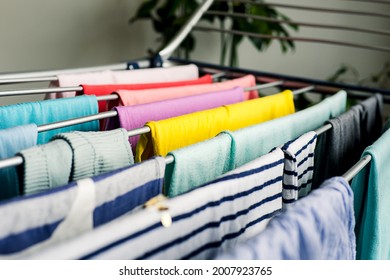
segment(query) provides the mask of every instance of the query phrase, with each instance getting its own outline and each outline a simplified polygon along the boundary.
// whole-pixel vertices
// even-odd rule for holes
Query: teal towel
[[[389,182],[390,168],[390,130],[388,130],[372,145],[365,150],[362,156],[371,155],[372,159],[370,165],[366,166],[353,180],[351,185],[354,193],[354,204],[356,224],[357,248],[357,259],[390,259],[390,186]]]
[[[117,169],[131,165],[134,163],[134,159],[128,138],[127,130],[121,128],[115,130],[100,132],[82,132],[62,133],[53,137],[53,139],[63,139],[70,145],[73,155],[72,169],[70,177],[70,181],[80,180],[81,179],[94,176]]]
[[[34,123],[38,126],[45,124],[86,116],[98,113],[98,104],[95,96],[80,96],[78,97],[57,99],[23,103],[13,105],[3,106],[0,107],[0,129],[12,127],[27,124]],[[38,144],[42,144],[46,143],[55,135],[62,132],[77,131],[99,131],[99,121],[94,121],[85,123],[39,133],[38,138]]]
[[[24,160],[23,164],[19,170],[22,180],[22,194],[28,195],[44,191],[67,184],[70,176],[72,161],[72,152],[67,142],[60,140],[56,140],[43,145],[38,145],[22,151],[20,153]]]
[[[345,91],[341,91],[313,106],[290,115],[276,119],[257,125],[238,130],[232,133],[236,141],[236,158],[235,162],[237,167],[241,166],[246,163],[269,152],[273,148],[279,146],[308,132],[316,129],[322,126],[324,122],[345,112],[346,108],[346,99],[347,95]]]
[[[205,141],[180,149],[170,152],[175,158],[175,162],[167,166],[165,178],[166,177],[164,189],[166,194],[173,196],[211,181],[222,175],[228,171],[241,166],[257,158],[266,154],[272,149],[300,136],[309,131],[314,130],[322,126],[326,120],[339,115],[346,110],[346,91],[341,91],[336,94],[311,107],[287,116],[231,132],[229,136],[223,133],[210,140]]]
[[[19,126],[11,128],[5,129],[0,130],[0,159],[4,159],[12,157],[17,153],[24,149],[37,145],[37,126],[34,124],[29,124],[27,125]],[[0,169],[0,200],[15,197],[20,194],[19,187],[19,180],[16,167],[9,167]]]
[[[217,177],[233,169],[234,169],[234,151],[235,147],[234,140],[229,132],[223,132],[216,137],[205,141],[205,143],[202,142],[173,151],[168,154],[174,156],[174,163],[167,166],[166,171],[164,193],[169,197],[173,197],[188,191],[197,186],[199,186],[212,181]],[[214,155],[210,157],[207,155]]]

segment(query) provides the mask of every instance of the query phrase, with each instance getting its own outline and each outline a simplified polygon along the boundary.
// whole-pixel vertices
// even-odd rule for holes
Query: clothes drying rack
[[[363,44],[314,38],[290,37],[285,37],[209,27],[196,26],[203,15],[213,15],[237,17],[249,17],[254,19],[282,23],[286,23],[286,20],[278,20],[245,14],[235,13],[226,13],[209,10],[214,2],[232,2],[228,0],[205,0],[198,8],[177,34],[164,48],[151,58],[146,58],[115,64],[94,67],[13,73],[0,74],[0,84],[11,84],[48,81],[56,81],[58,74],[92,72],[106,70],[127,70],[154,67],[164,67],[169,65],[194,63],[199,66],[201,71],[219,76],[234,77],[246,74],[256,75],[257,81],[265,84],[257,86],[260,89],[275,86],[294,88],[299,88],[296,93],[305,92],[315,89],[315,93],[330,94],[342,89],[347,90],[349,96],[356,98],[365,98],[372,93],[379,93],[383,94],[385,102],[390,102],[390,90],[360,86],[348,84],[334,83],[318,80],[272,73],[220,66],[201,62],[178,59],[170,57],[180,45],[189,33],[193,31],[229,33],[239,35],[245,35],[258,38],[299,41],[315,43],[338,45],[390,53],[390,48],[385,46],[375,46]],[[314,7],[259,2],[258,5],[264,5],[321,12],[362,15],[385,18],[390,18],[390,14],[377,12],[355,11],[335,9],[329,9]],[[333,29],[375,34],[385,36],[390,36],[390,32],[383,30],[332,25],[293,21],[289,21],[289,23],[316,28]],[[0,96],[12,96],[54,92],[79,91],[81,87],[70,87],[68,88],[40,89],[8,91],[0,92]],[[56,128],[60,125],[71,125],[77,122],[85,122],[89,117],[89,121],[96,120],[111,116],[112,111],[92,116],[42,126],[42,131]],[[371,156],[364,157],[342,176],[349,181],[370,162]],[[0,161],[0,168],[21,164],[23,160],[17,157]],[[129,137],[149,132],[146,127],[129,132]],[[344,1],[367,2],[389,5],[389,1],[346,0]],[[315,131],[320,134],[332,128],[329,124]],[[115,94],[107,97],[100,97],[100,100],[109,100],[116,99]],[[236,2],[253,4],[253,1],[241,0]],[[168,156],[166,160],[167,165],[174,160]]]

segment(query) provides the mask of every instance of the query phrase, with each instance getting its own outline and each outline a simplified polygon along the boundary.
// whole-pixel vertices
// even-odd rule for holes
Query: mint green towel
[[[357,259],[390,259],[390,185],[389,181],[390,171],[390,130],[388,130],[372,145],[365,150],[362,156],[371,155],[372,157],[371,163],[362,170],[353,180],[351,185],[354,193],[354,205],[356,222],[357,252]]]
[[[279,146],[308,132],[316,129],[322,126],[324,122],[345,112],[346,108],[346,100],[347,95],[345,91],[341,91],[313,106],[290,115],[276,119],[257,125],[238,130],[232,133],[236,142],[236,156],[235,163],[237,168],[248,162],[267,153],[273,148]]]
[[[0,129],[13,127],[33,123],[39,126],[45,124],[86,116],[98,113],[98,104],[95,96],[80,96],[78,97],[57,99],[23,103],[5,106],[0,106]],[[46,143],[55,135],[62,132],[76,131],[99,131],[99,121],[92,121],[89,122],[39,133],[37,143],[42,144]]]
[[[217,177],[233,169],[234,169],[234,151],[235,147],[234,140],[229,132],[226,131],[219,134],[218,137],[170,152],[168,155],[172,155],[175,159],[173,164],[169,164],[166,169],[165,184],[164,192],[167,196],[172,197],[176,196],[190,190],[196,186],[200,186],[213,180]]]
[[[173,196],[192,189],[215,179],[228,171],[241,166],[257,158],[266,154],[273,148],[282,145],[288,141],[296,138],[309,131],[314,130],[322,126],[326,120],[339,115],[346,110],[346,91],[341,91],[311,107],[287,116],[231,132],[229,137],[224,133],[220,134],[214,138],[180,149],[171,152],[175,159],[174,163],[168,165],[166,170],[165,193],[172,197]]]

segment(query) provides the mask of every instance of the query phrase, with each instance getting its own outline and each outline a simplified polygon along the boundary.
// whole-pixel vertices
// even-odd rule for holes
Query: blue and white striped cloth
[[[10,200],[0,205],[0,212],[3,218],[0,219],[0,258],[11,259],[23,258],[23,256],[32,252],[39,251],[56,243],[75,236],[106,223],[120,216],[138,208],[151,198],[161,193],[165,168],[165,162],[163,158],[159,157],[141,163],[87,179],[81,180],[53,190],[33,195]]]
[[[264,231],[257,236],[232,248],[218,255],[215,259],[224,260],[339,260],[356,260],[356,252],[355,221],[353,203],[353,192],[348,183],[341,177],[334,177],[323,182],[319,188],[314,190],[308,195],[294,203],[273,218]]]
[[[314,166],[314,151],[316,146],[317,134],[312,131],[302,135],[294,140],[290,141],[283,145],[282,149],[285,155],[285,163],[283,179],[283,202],[285,206],[294,202],[300,198],[308,194],[311,190]]]
[[[283,153],[279,148],[272,152],[224,175],[213,182],[173,198],[166,200],[125,217],[120,218],[90,232],[79,236],[69,241],[29,256],[30,259],[212,259],[223,248],[228,248],[239,242],[256,235],[264,229],[272,216],[280,211],[282,206],[282,178],[284,163]]]

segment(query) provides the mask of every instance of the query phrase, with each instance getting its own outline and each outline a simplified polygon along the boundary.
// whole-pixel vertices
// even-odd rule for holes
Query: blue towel
[[[339,259],[344,260],[353,260],[356,256],[356,240],[354,232],[355,221],[353,207],[353,194],[351,189],[347,182],[341,177],[335,177],[326,181],[317,189],[313,191],[307,196],[290,205],[288,209],[277,215],[270,221],[266,229],[257,236],[246,242],[239,244],[234,248],[219,255],[216,259],[222,260],[226,259],[265,260],[322,260],[326,259],[333,260]]]
[[[0,159],[6,159],[14,156],[15,154],[24,149],[29,148],[37,144],[37,126],[34,124],[28,124],[30,125],[19,126],[11,128],[5,129],[0,130]],[[1,200],[17,196],[20,194],[19,185],[19,181],[16,167],[9,167],[7,168],[0,169],[0,200]]]
[[[390,207],[389,209],[390,195],[389,179],[390,171],[390,130],[387,130],[374,144],[370,146],[364,151],[362,156],[371,155],[372,157],[371,163],[362,170],[353,180],[351,185],[355,196],[355,205],[357,245],[357,259],[390,259]]]
[[[281,209],[282,205],[281,193],[282,189],[282,177],[284,161],[282,151],[279,149],[231,172],[211,183],[199,188],[167,200],[157,201],[145,209],[115,220],[88,233],[80,236],[58,246],[54,246],[29,257],[35,259],[206,259],[211,259],[223,248],[228,248],[261,232],[266,226],[271,217]]]
[[[72,210],[76,217],[85,205],[78,209],[73,209],[81,180],[53,190],[29,196],[15,198],[0,204],[0,212],[4,218],[0,219],[0,258],[20,258],[33,250],[41,250],[52,237],[64,221],[68,219]],[[164,158],[155,158],[144,162],[101,175],[92,177],[92,190],[90,194],[92,200],[91,219],[91,229],[102,225],[120,216],[135,210],[149,200],[162,192],[163,175],[165,168]],[[88,224],[87,220],[75,224],[75,227],[66,229],[68,239],[89,229],[83,224]]]
[[[293,114],[239,130],[230,133],[231,140],[224,134],[220,134],[213,139],[204,141],[188,147],[171,152],[178,160],[171,164],[166,171],[166,177],[171,179],[166,181],[166,190],[186,190],[195,188],[206,182],[210,182],[217,177],[232,169],[243,165],[261,156],[266,154],[273,148],[282,145],[287,142],[298,137],[307,132],[321,127],[325,121],[340,114],[345,111],[346,105],[346,91],[341,91],[336,94],[311,107]],[[228,156],[229,151],[232,153]]]
[[[38,126],[51,123],[90,115],[98,113],[98,104],[95,96],[78,96],[80,97],[56,99],[34,102],[22,103],[13,105],[3,106],[0,107],[0,129],[12,127],[27,124],[34,123]],[[48,142],[52,136],[62,132],[77,131],[99,131],[99,121],[92,121],[85,123],[39,133],[38,138],[38,144],[42,144]]]

